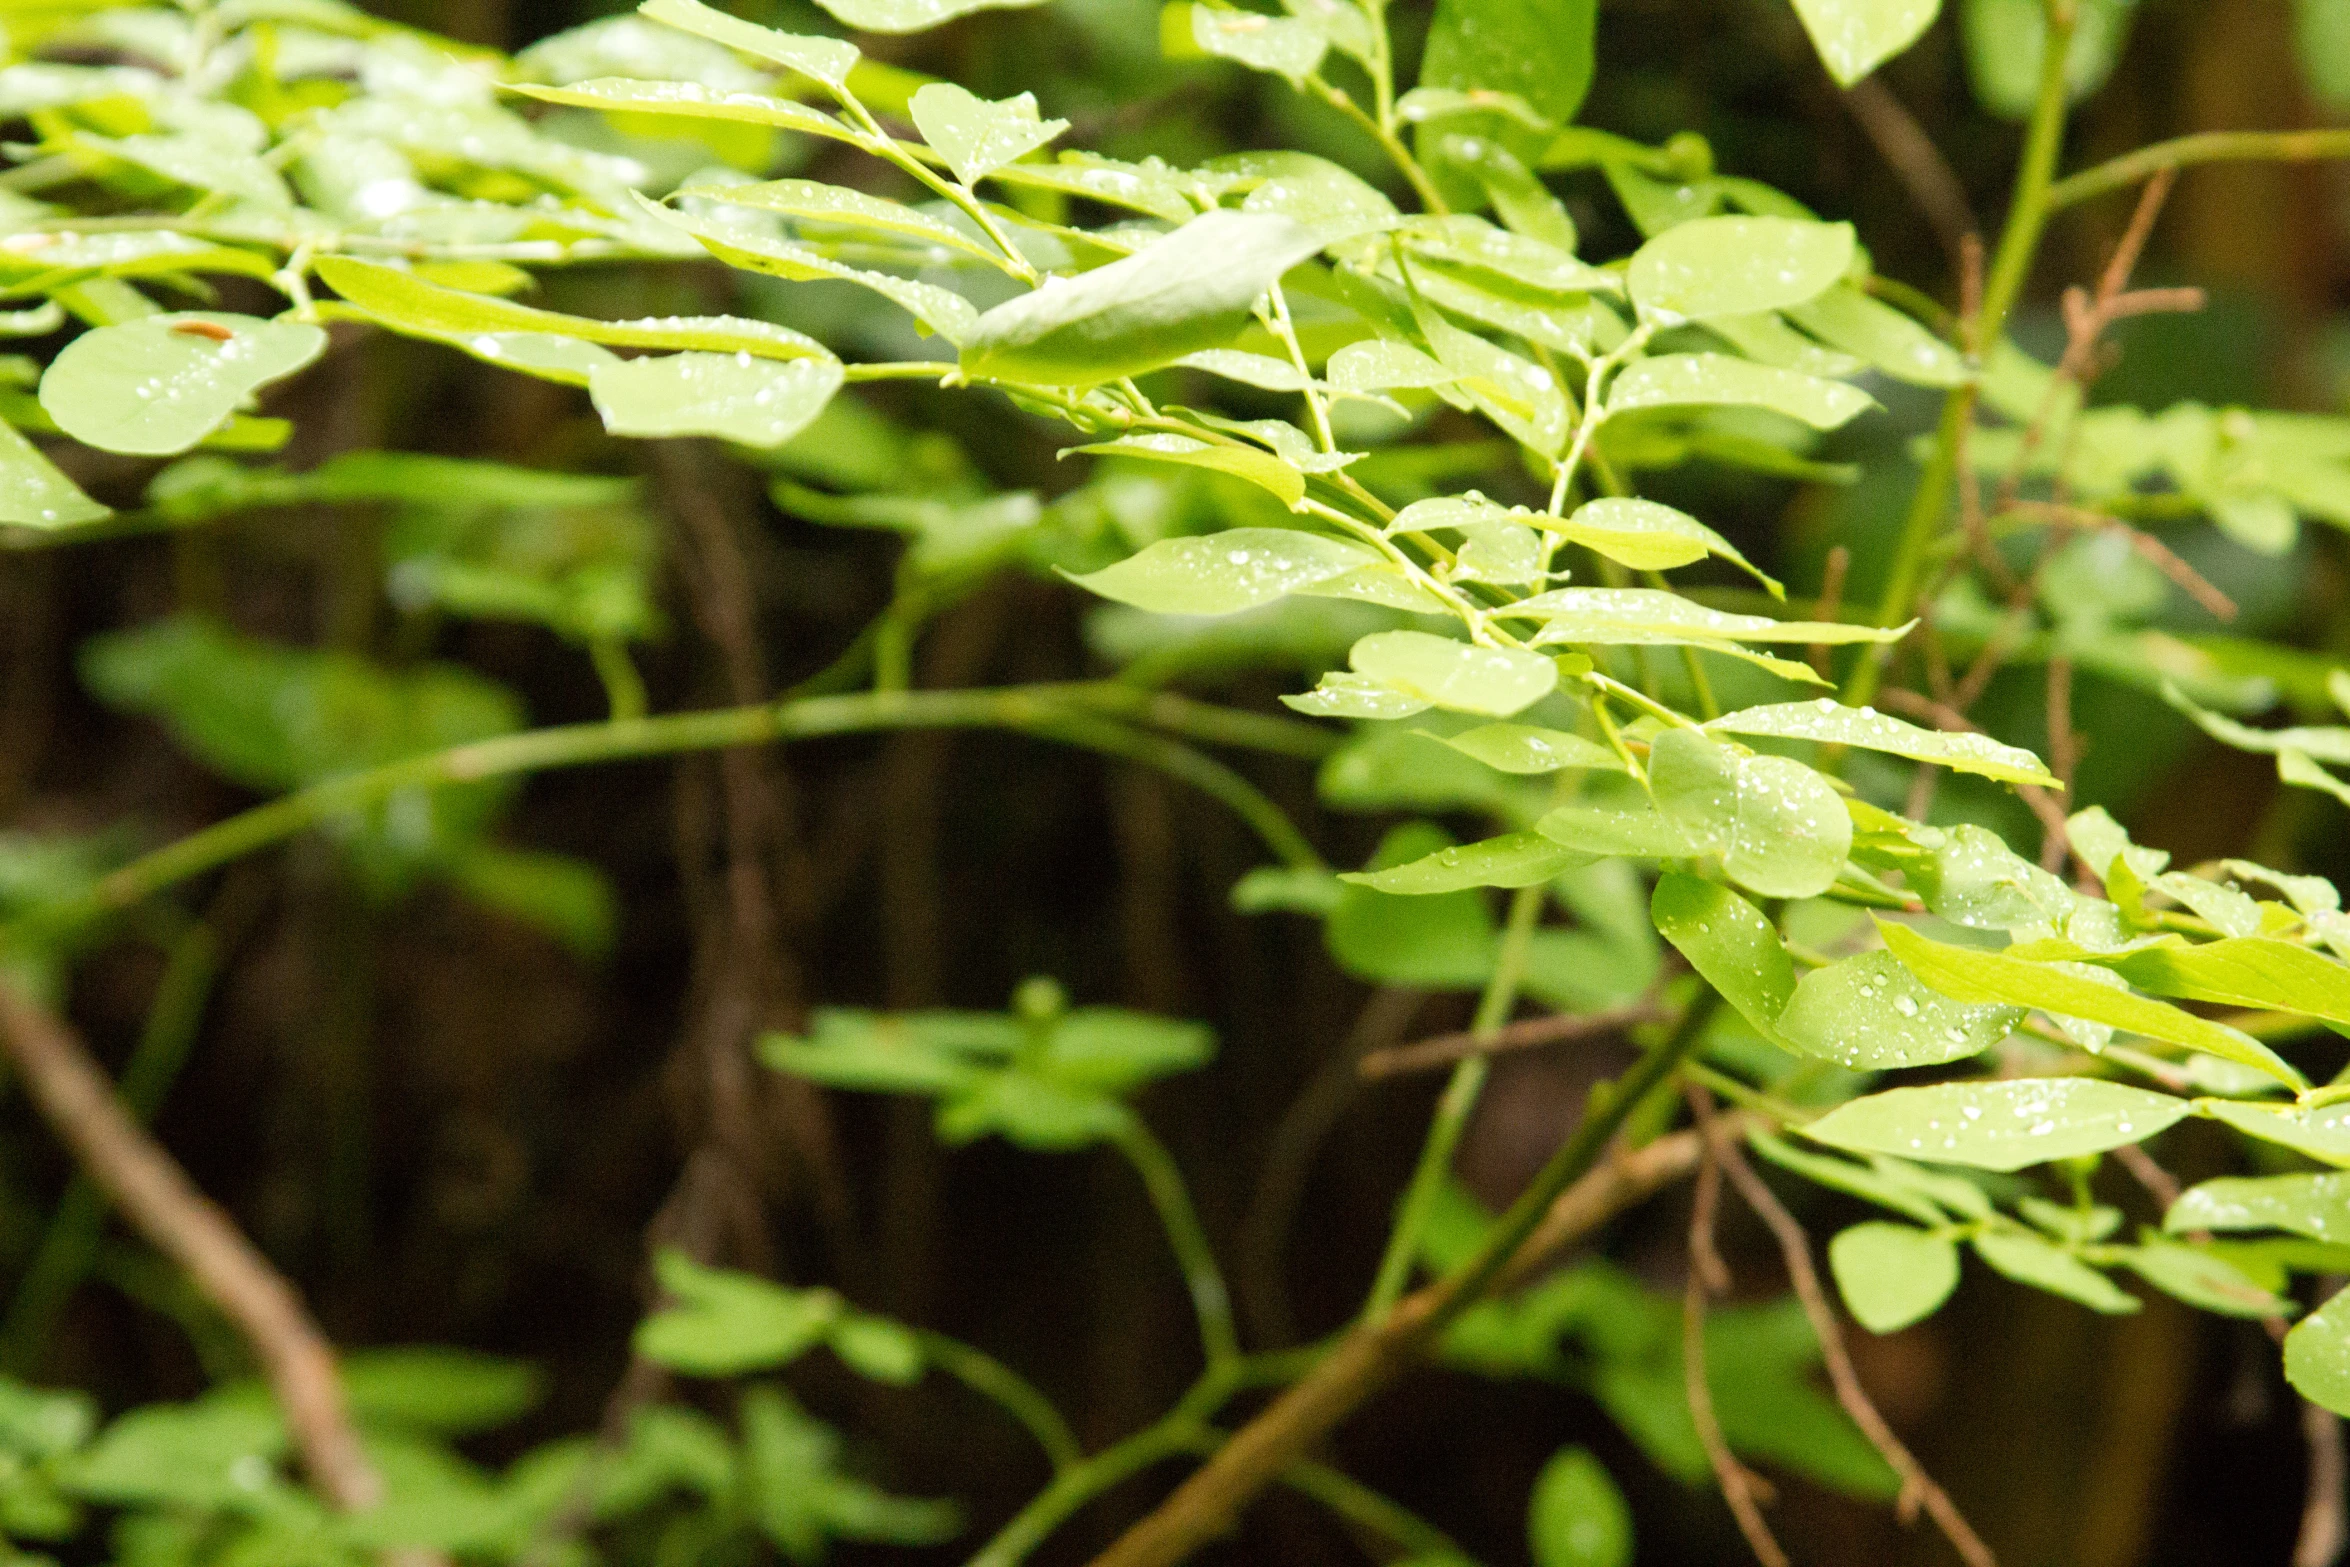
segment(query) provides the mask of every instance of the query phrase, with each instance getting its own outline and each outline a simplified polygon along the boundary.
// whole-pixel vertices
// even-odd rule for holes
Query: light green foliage
[[[327,335],[315,325],[216,313],[152,315],[87,333],[70,343],[41,378],[41,406],[67,434],[102,449],[144,455],[184,452],[223,425],[254,392],[303,368],[324,351]]]
[[[1042,121],[1032,93],[999,102],[988,102],[951,83],[928,83],[913,95],[909,111],[926,142],[942,156],[960,181],[968,186],[1051,141],[1068,126],[1065,120]]]
[[[1856,1320],[1874,1334],[1894,1333],[1935,1313],[1956,1287],[1960,1272],[1958,1249],[1945,1236],[1905,1225],[1869,1221],[1840,1231],[1829,1244],[1828,1257],[1839,1291]]]
[[[1553,1455],[1536,1480],[1528,1508],[1528,1537],[1536,1567],[1632,1567],[1634,1545],[1631,1511],[1604,1466],[1586,1448],[1568,1447]]]
[[[779,445],[809,425],[842,383],[842,368],[833,359],[767,360],[750,356],[692,352],[599,364],[590,374],[589,391],[608,431],[622,436],[708,435],[763,449]]]
[[[1907,48],[1934,21],[1941,9],[1941,0],[1794,0],[1794,5],[1828,69],[1840,85],[1849,86],[1872,72],[1878,65]]]
[[[2327,1242],[2350,1241],[2350,1175],[2304,1174],[2262,1177],[2225,1177],[2203,1182],[2183,1193],[2164,1215],[2164,1228],[2173,1232],[2279,1230]]]
[[[2191,1113],[2193,1106],[2185,1100],[2095,1079],[2041,1078],[1892,1089],[1846,1103],[1802,1129],[1812,1140],[1847,1150],[2004,1171],[2132,1144],[2153,1136]]]
[[[1683,223],[1648,241],[1633,257],[1627,279],[1628,294],[1642,313],[1673,321],[1734,317],[1804,305],[1843,277],[1855,258],[1855,235],[1849,225],[1812,223],[1773,217],[1716,217]]]
[[[926,1362],[919,1337],[886,1319],[855,1313],[828,1289],[791,1290],[750,1275],[702,1267],[677,1251],[664,1251],[657,1259],[658,1282],[672,1303],[641,1321],[633,1341],[637,1352],[669,1369],[703,1377],[731,1377],[779,1368],[822,1343],[863,1376],[897,1385],[918,1379]]]
[[[1959,13],[1969,75],[1977,98],[1991,111],[2012,118],[2024,118],[2037,99],[2047,45],[2047,16],[2039,0],[1964,0]],[[2073,98],[2085,97],[2104,83],[2120,54],[2138,0],[2079,0],[2075,32],[2064,65],[2067,88]]]
[[[1589,87],[1594,69],[1595,0],[1439,0],[1422,65],[1421,86],[1514,94],[1549,124],[1563,124],[1573,118]]]
[[[1805,974],[1776,1023],[1779,1037],[1804,1052],[1858,1071],[1937,1065],[1978,1055],[2003,1039],[2024,1016],[2021,1007],[1959,1003],[1927,987],[1888,951],[1872,951]]]

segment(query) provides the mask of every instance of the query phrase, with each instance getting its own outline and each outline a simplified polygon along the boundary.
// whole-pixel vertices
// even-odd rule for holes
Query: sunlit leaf
[[[1832,77],[1847,88],[1910,45],[1932,24],[1941,9],[1941,0],[1794,0],[1794,5]]]
[[[695,0],[646,0],[637,8],[642,15],[744,53],[791,68],[836,89],[844,85],[860,54],[855,46],[841,40],[784,33],[736,18]]]
[[[1380,557],[1368,546],[1317,534],[1285,529],[1235,528],[1211,535],[1161,540],[1116,565],[1070,579],[1101,596],[1161,614],[1223,615],[1263,604],[1310,585],[1378,561]]]
[[[862,31],[882,33],[907,33],[931,28],[965,14],[985,9],[1013,9],[1041,3],[1041,0],[817,0],[821,7],[847,26]]]
[[[998,252],[947,223],[920,210],[846,187],[801,179],[786,179],[754,183],[686,188],[686,194],[701,195],[734,206],[778,213],[797,219],[869,231],[918,242],[994,262],[1001,259]]]
[[[1264,488],[1294,510],[1305,497],[1305,475],[1279,458],[1251,446],[1201,440],[1170,433],[1152,433],[1072,448],[1071,452],[1182,465],[1228,474]],[[1357,567],[1366,563],[1358,556]]]
[[[1715,555],[1730,560],[1779,595],[1781,585],[1753,566],[1728,540],[1689,514],[1657,502],[1631,498],[1604,497],[1585,504],[1563,520],[1541,518],[1537,524],[1618,563],[1642,570],[1664,570]]]
[[[2295,1174],[2263,1177],[2225,1177],[2202,1182],[2183,1193],[2164,1215],[2164,1229],[2177,1233],[2212,1231],[2279,1230],[2326,1242],[2350,1243],[2350,1174]]]
[[[1975,1251],[1998,1272],[2019,1283],[2067,1298],[2106,1315],[2127,1315],[2142,1309],[2139,1302],[2101,1273],[2064,1248],[2021,1230],[1996,1229],[1979,1232],[1972,1238]]]
[[[1851,226],[1766,217],[1716,217],[1683,223],[1650,240],[1633,256],[1626,284],[1631,297],[1644,314],[1668,320],[1706,320],[1788,308],[1815,298],[1843,277],[1852,264],[1856,240]]]
[[[2226,1259],[2205,1248],[2152,1237],[2126,1252],[2125,1264],[2147,1282],[2194,1307],[2224,1315],[2255,1319],[2297,1315],[2298,1305],[2264,1287]]]
[[[2350,1414],[2350,1294],[2339,1294],[2301,1321],[2285,1337],[2283,1350],[2285,1377],[2302,1397],[2339,1415]]]
[[[1396,631],[1373,634],[1356,643],[1349,656],[1354,672],[1439,707],[1500,718],[1512,716],[1549,693],[1557,683],[1557,664],[1548,657],[1506,648],[1481,647],[1424,632]]]
[[[1954,1083],[1893,1089],[1851,1101],[1801,1128],[1811,1140],[1852,1151],[2004,1171],[2137,1143],[2162,1131],[2192,1112],[2189,1101],[2111,1082],[2085,1078],[2038,1078]]]
[[[67,527],[99,520],[111,514],[110,509],[91,499],[15,428],[0,421],[0,525],[45,529]]]
[[[1624,763],[1617,753],[1605,746],[1572,733],[1519,724],[1489,724],[1441,738],[1445,744],[1500,771],[1515,774],[1545,774],[1572,767],[1624,771]]]
[[[931,82],[914,93],[909,113],[928,144],[944,158],[959,180],[968,185],[1042,146],[1068,128],[1067,120],[1040,120],[1035,95],[1026,92],[1002,101],[985,101],[954,83]]]
[[[1329,42],[1323,31],[1303,21],[1240,10],[1217,9],[1203,4],[1190,7],[1192,38],[1199,48],[1211,55],[1231,59],[1249,68],[1283,76],[1295,86],[1319,66]]]
[[[1780,1034],[1791,1046],[1857,1071],[1935,1065],[1972,1057],[2000,1042],[2024,1016],[2021,1008],[1958,1003],[1928,988],[1887,951],[1859,954],[1804,975],[1778,1024]]]
[[[1959,352],[1907,315],[1847,283],[1838,283],[1811,300],[1786,311],[1789,318],[1829,346],[1852,355],[1897,380],[1930,388],[1963,385],[1971,373]]]
[[[1569,868],[1592,863],[1597,857],[1568,849],[1537,833],[1522,832],[1467,845],[1445,847],[1415,861],[1375,871],[1343,874],[1340,880],[1359,883],[1385,893],[1412,895],[1442,894],[1472,887],[1515,888],[1543,884]]]
[[[1646,408],[1682,406],[1745,406],[1769,409],[1821,430],[1837,428],[1876,404],[1869,395],[1851,386],[1719,354],[1675,353],[1640,359],[1623,371],[1609,386],[1606,399],[1609,413],[1621,413]]]
[[[214,313],[175,313],[150,316],[84,333],[60,352],[41,379],[40,405],[69,436],[103,449],[147,456],[184,452],[228,422],[240,404],[262,387],[302,369],[325,350],[326,332],[307,323]]]
[[[1947,1238],[1912,1226],[1873,1221],[1843,1229],[1829,1242],[1828,1253],[1831,1270],[1846,1306],[1860,1324],[1874,1334],[1891,1334],[1933,1315],[1956,1287],[1961,1273],[1957,1247]]]
[[[1650,910],[1657,929],[1722,997],[1767,1038],[1773,1037],[1777,1019],[1796,989],[1792,963],[1773,925],[1754,906],[1720,884],[1669,871],[1657,883]]]
[[[1766,897],[1810,897],[1827,890],[1841,870],[1852,843],[1852,823],[1840,796],[1818,773],[1790,759],[1773,756],[1742,756],[1688,728],[1671,728],[1651,743],[1650,780],[1659,807],[1680,826],[1693,845],[1721,854],[1724,872],[1736,883]]]
[[[2005,745],[1982,734],[1926,730],[1868,708],[1853,708],[1823,697],[1813,701],[1748,708],[1708,722],[1708,730],[1744,735],[1803,740],[1881,751],[2008,782],[2060,787],[2060,783],[2030,751]]]
[[[1593,79],[1597,0],[1440,0],[1430,27],[1420,75],[1420,86],[1515,94],[1553,124],[1572,120]]]
[[[762,449],[777,446],[807,426],[842,384],[843,368],[832,358],[776,360],[737,355],[690,352],[618,361],[597,367],[590,376],[589,391],[607,429],[617,435],[648,437],[707,435]]]

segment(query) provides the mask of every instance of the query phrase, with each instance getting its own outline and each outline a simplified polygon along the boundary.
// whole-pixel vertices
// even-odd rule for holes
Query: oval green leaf
[[[740,354],[681,353],[621,361],[595,367],[589,379],[590,396],[610,433],[635,437],[714,436],[758,449],[778,446],[809,425],[843,383],[843,367],[834,359],[767,360]]]
[[[230,314],[195,312],[154,315],[85,332],[60,352],[41,379],[40,405],[69,436],[100,449],[142,455],[165,455],[187,451],[229,421],[243,401],[264,386],[304,368],[326,348],[326,332],[313,324]]]
[[[1367,546],[1323,535],[1280,529],[1238,528],[1211,535],[1163,539],[1111,567],[1069,579],[1101,596],[1159,614],[1226,615],[1265,604],[1305,587],[1377,562],[1380,557]]]
[[[1852,226],[1778,217],[1711,217],[1679,224],[1645,243],[1632,258],[1627,279],[1628,293],[1643,314],[1671,321],[1737,316],[1788,308],[1809,301],[1843,278],[1852,265],[1857,241]]]
[[[1960,1265],[1956,1246],[1949,1239],[1909,1225],[1872,1221],[1848,1227],[1833,1238],[1828,1247],[1829,1264],[1843,1299],[1856,1320],[1873,1334],[1890,1334],[1933,1315],[1959,1283]]]
[[[1954,1001],[1927,988],[1889,952],[1878,950],[1847,959],[1804,975],[1778,1024],[1783,1041],[1807,1053],[1859,1071],[1938,1065],[1974,1056],[1998,1043],[2024,1016],[2019,1007],[1969,1005]]]
[[[2136,1143],[2165,1129],[2192,1112],[2188,1101],[2102,1080],[2079,1078],[2043,1078],[1999,1081],[1975,1081],[1895,1089],[1848,1102],[1801,1129],[1813,1140],[1852,1151],[2005,1171]]]
[[[1557,664],[1549,657],[1512,649],[1482,647],[1423,632],[1395,631],[1372,634],[1354,643],[1349,660],[1356,673],[1445,709],[1499,718],[1510,717],[1549,694],[1557,683]]]

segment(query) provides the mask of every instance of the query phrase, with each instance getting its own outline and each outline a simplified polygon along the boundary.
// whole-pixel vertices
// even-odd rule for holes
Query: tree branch
[[[1472,1030],[1438,1036],[1408,1044],[1376,1050],[1362,1055],[1356,1069],[1363,1079],[1375,1080],[1447,1065],[1473,1055],[1491,1055],[1620,1031],[1639,1023],[1660,1021],[1671,1014],[1652,996],[1633,1003],[1588,1014],[1558,1014],[1522,1020],[1482,1035]]]
[[[2303,162],[2350,157],[2350,128],[2272,132],[2226,131],[2194,134],[2150,145],[2054,182],[2045,193],[2045,206],[2051,213],[2127,187],[2163,171],[2220,161],[2266,161]]]

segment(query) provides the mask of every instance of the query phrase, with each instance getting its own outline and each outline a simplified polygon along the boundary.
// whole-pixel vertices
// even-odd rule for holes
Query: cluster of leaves
[[[1873,670],[1912,626],[1791,615],[1783,586],[1698,516],[1632,492],[1643,476],[1696,463],[1825,481],[1816,442],[1878,407],[1868,385],[1966,391],[2011,424],[1972,431],[1965,460],[2015,489],[2138,522],[2210,521],[2236,545],[2277,554],[2307,518],[2350,528],[2350,422],[2235,410],[2082,407],[2074,385],[2003,339],[1973,358],[1881,279],[1853,230],[1715,164],[1697,138],[1647,146],[1571,124],[1592,73],[1592,6],[1443,0],[1405,93],[1381,5],[1293,0],[1280,15],[1195,4],[1166,13],[1175,46],[1273,76],[1361,123],[1418,206],[1328,158],[1276,149],[1177,165],[1052,148],[1070,129],[1027,93],[998,101],[872,63],[846,38],[762,28],[692,0],[655,0],[502,61],[315,0],[231,0],[209,7],[42,10],[9,34],[0,115],[31,128],[0,201],[1,331],[71,340],[0,378],[0,523],[60,540],[300,506],[388,508],[383,584],[403,612],[527,622],[588,651],[624,726],[643,714],[628,645],[656,635],[656,531],[632,482],[368,452],[296,472],[259,464],[289,433],[254,400],[326,353],[332,323],[366,323],[583,393],[611,436],[722,439],[764,469],[785,512],[907,539],[870,661],[887,692],[921,621],[999,569],[1057,572],[1102,599],[1093,644],[1142,686],[1244,664],[1316,675],[1291,709],[1360,726],[1323,765],[1321,795],[1339,808],[1412,814],[1357,872],[1295,864],[1251,875],[1236,901],[1320,918],[1333,959],[1366,980],[1585,1010],[1653,995],[1685,1016],[1703,987],[1729,1004],[1695,1039],[1698,1061],[1779,1127],[1751,1141],[1780,1171],[1887,1211],[1836,1236],[1829,1257],[1852,1314],[1878,1332],[1929,1316],[1957,1284],[1962,1244],[2002,1275],[2109,1312],[2136,1308],[2116,1270],[2208,1311],[2293,1317],[2293,1277],[2347,1271],[2343,1177],[2296,1172],[2205,1182],[2132,1241],[2090,1187],[2097,1160],[2196,1116],[2319,1166],[2350,1166],[2350,1089],[2316,1083],[2269,1042],[2350,1023],[2350,922],[2330,884],[2237,861],[2176,871],[2093,808],[2067,824],[2077,884],[2017,854],[1988,827],[1898,815],[1914,765],[2035,790],[2061,782],[2030,750],[1822,696],[1836,667]],[[692,1560],[756,1536],[800,1560],[834,1537],[929,1542],[954,1519],[840,1473],[840,1440],[772,1384],[742,1394],[735,1433],[679,1406],[646,1410],[618,1450],[560,1443],[488,1478],[444,1445],[492,1418],[370,1405],[365,1360],[350,1375],[391,1499],[356,1518],[327,1517],[278,1470],[284,1431],[249,1389],[93,1426],[81,1405],[13,1390],[0,1526],[30,1540],[70,1535],[76,1499],[122,1507],[121,1553],[171,1562],[421,1545],[500,1560],[523,1553],[558,1514],[666,1531],[660,1559]],[[402,762],[520,730],[520,703],[473,672],[261,644],[204,621],[176,618],[93,642],[83,674],[105,703],[153,717],[222,778],[273,795],[380,772],[393,786],[319,818],[375,888],[441,876],[595,951],[612,919],[592,870],[496,845],[507,789],[398,772]],[[1171,1232],[1216,1374],[1238,1364],[1219,1285],[1171,1166],[1127,1100],[1211,1053],[1197,1027],[1065,1003],[1036,985],[1007,1014],[826,1012],[764,1057],[820,1084],[933,1098],[941,1136],[1061,1150],[1108,1142],[1135,1162]],[[1706,1471],[1682,1392],[1680,1309],[1593,1262],[1463,1316],[1445,1346],[1465,1366],[1586,1387],[1668,1473]],[[2277,683],[2064,583],[2059,555],[2023,636],[1963,573],[1932,599],[1935,631],[2161,688],[2226,742],[2275,753],[2283,778],[2349,799],[2350,730],[2248,728]],[[984,1357],[844,1305],[670,1258],[639,1350],[693,1376],[767,1375],[823,1345],[859,1375],[902,1384],[936,1366],[1054,1430]],[[1709,1322],[1719,1419],[1735,1447],[1871,1497],[1896,1489],[1882,1462],[1807,1379],[1820,1349],[1792,1306],[1721,1312]],[[977,388],[1075,432],[1094,474],[1059,497],[991,491],[953,443],[897,428],[846,389],[883,379]],[[710,259],[737,272],[748,313],[611,319],[521,301],[537,274],[575,261]],[[1604,1469],[1569,1450],[1536,1488],[1533,1533],[1546,1567],[1625,1561],[1629,1527]],[[1960,19],[1978,89],[1993,107],[2031,107],[2046,41],[2037,0],[1971,0]],[[1832,73],[1856,81],[1931,25],[1939,5],[1797,1]],[[2285,1373],[2312,1400],[2350,1411],[2350,1307],[2324,1306],[2286,1336]],[[101,506],[33,436],[170,463],[132,509]],[[1553,182],[1593,176],[1641,238],[1629,255],[1590,260]],[[822,0],[848,30],[909,32],[981,7],[956,0]],[[2110,68],[2130,7],[2083,2],[2065,74],[2084,93]],[[1474,1248],[1483,1221],[1456,1201],[1407,1240],[1440,1273]],[[106,866],[89,855],[16,898],[63,903]],[[811,146],[863,160],[858,184],[799,177]],[[1740,572],[1758,590],[1676,590],[1665,571]],[[2306,0],[2320,80],[2341,7]],[[285,301],[274,317],[211,308],[223,289]],[[2005,535],[2043,544],[2055,522],[2017,512]]]

